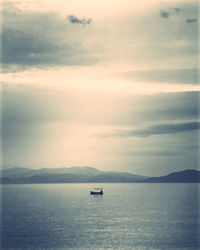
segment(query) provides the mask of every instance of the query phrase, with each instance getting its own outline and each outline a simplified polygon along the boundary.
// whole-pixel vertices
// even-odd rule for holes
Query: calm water
[[[103,184],[105,193],[104,196],[89,196],[89,190],[93,187],[102,185],[86,184],[32,184],[30,185],[2,185],[2,221],[1,225],[2,237],[2,249],[64,249],[68,248],[93,249],[97,248],[128,249],[198,249],[198,184]]]

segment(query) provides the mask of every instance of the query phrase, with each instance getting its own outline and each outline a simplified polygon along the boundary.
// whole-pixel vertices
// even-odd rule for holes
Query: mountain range
[[[13,168],[7,169],[1,171],[0,180],[2,184],[40,183],[137,183],[141,182],[146,183],[196,183],[200,182],[200,171],[196,170],[186,170],[172,173],[168,175],[157,177],[149,177],[140,175],[136,175],[131,173],[125,172],[105,171],[101,171],[95,168],[89,167],[82,167],[60,168],[50,168],[34,169],[30,169],[24,168],[17,167]]]

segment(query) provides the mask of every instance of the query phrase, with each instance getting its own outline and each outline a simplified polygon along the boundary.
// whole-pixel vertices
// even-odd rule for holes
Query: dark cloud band
[[[183,132],[187,132],[200,129],[200,122],[188,122],[186,123],[168,124],[163,124],[155,125],[148,127],[144,129],[138,129],[126,131],[117,131],[117,132],[112,134],[111,137],[146,137],[154,135],[173,134]]]

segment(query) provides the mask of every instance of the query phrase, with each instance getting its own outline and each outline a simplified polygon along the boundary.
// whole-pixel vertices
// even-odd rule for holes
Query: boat
[[[103,195],[103,188],[92,188],[94,189],[90,191],[90,194],[93,195]]]

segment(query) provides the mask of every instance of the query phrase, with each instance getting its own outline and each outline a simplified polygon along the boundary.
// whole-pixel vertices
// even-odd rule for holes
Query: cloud
[[[158,68],[156,67],[165,68],[169,68],[171,64],[172,69],[190,68],[197,67],[198,57],[197,59],[198,51],[198,29],[197,25],[192,25],[189,27],[185,20],[190,17],[198,17],[197,8],[199,7],[194,4],[184,2],[184,3],[180,5],[181,11],[178,13],[174,11],[174,6],[169,2],[167,6],[162,10],[170,14],[168,18],[160,16],[160,12],[163,13],[160,9],[154,9],[141,18],[135,17],[131,19],[131,26],[127,23],[126,27],[123,27],[123,37],[120,41],[120,44],[126,37],[130,36],[131,44],[125,44],[121,46],[122,50],[121,56],[119,60],[122,61],[127,47],[126,60],[132,60],[133,64],[133,68],[139,68],[139,64],[143,69],[145,64],[147,68]],[[120,51],[120,47],[117,51],[116,56]],[[159,67],[157,62],[159,58]],[[112,46],[116,46],[114,42]],[[121,26],[120,28],[117,30],[121,30]]]
[[[84,24],[82,25],[90,24],[92,20],[91,18],[86,19],[84,18],[80,19],[77,17],[73,15],[70,15],[67,17],[71,23],[76,24]]]
[[[197,68],[193,68],[189,69],[170,69],[164,70],[166,69],[158,70],[153,70],[139,71],[135,71],[123,72],[119,74],[120,76],[130,80],[135,81],[134,80],[143,82],[143,81],[147,82],[160,83],[160,84],[164,83],[185,84],[189,84],[198,85],[199,83],[199,79],[198,75],[199,73]]]
[[[170,15],[170,13],[166,11],[162,10],[160,10],[160,14],[161,18],[167,19]]]
[[[193,23],[198,21],[198,19],[196,18],[192,19],[187,19],[186,22],[189,23]]]
[[[116,127],[121,126],[143,126],[150,123],[159,123],[167,121],[186,121],[199,119],[199,105],[198,100],[199,96],[199,92],[189,92],[169,94],[143,95],[123,97],[113,94],[108,94],[98,91],[89,91],[68,89],[61,91],[54,89],[47,94],[40,90],[36,91],[32,86],[11,86],[2,88],[2,101],[1,105],[2,109],[2,136],[9,136],[16,131],[16,132],[24,127],[31,127],[43,123],[62,121],[70,121],[75,123],[94,124]]]
[[[128,130],[124,130],[118,131],[110,135],[107,136],[110,137],[148,137],[154,135],[173,134],[183,132],[187,132],[200,129],[200,122],[187,122],[187,123],[167,124],[165,124],[153,125],[143,129]]]
[[[179,8],[174,8],[174,9],[176,13],[181,11],[181,9]]]
[[[23,70],[27,68],[47,68],[68,65],[93,65],[102,62],[112,65],[116,63],[140,67],[155,68],[159,57],[159,65],[162,69],[167,65],[171,65],[175,68],[188,67],[195,67],[196,58],[198,57],[198,34],[196,25],[188,26],[185,20],[190,17],[196,17],[196,6],[188,3],[183,6],[180,4],[181,13],[175,13],[174,8],[170,2],[161,12],[161,17],[170,19],[169,22],[160,22],[159,6],[150,10],[142,15],[128,15],[118,18],[111,16],[109,22],[102,16],[101,22],[95,22],[91,27],[91,19],[81,17],[73,15],[69,16],[67,20],[66,13],[62,16],[53,12],[39,12],[28,10],[21,11],[16,8],[4,7],[2,14],[3,23],[2,28],[2,59],[4,70],[10,71],[19,70]],[[75,13],[70,9],[70,13]],[[170,18],[166,13],[170,13]],[[177,14],[178,18],[173,17]],[[86,28],[82,29],[83,25]]]
[[[3,8],[2,15],[2,26],[1,39],[2,51],[1,60],[4,71],[23,70],[27,68],[40,68],[67,65],[90,65],[95,64],[98,60],[96,56],[91,52],[86,41],[87,36],[85,35],[86,29],[82,32],[77,28],[75,32],[70,26],[66,24],[66,20],[53,12],[43,12],[45,13],[27,11],[27,12],[20,10],[14,6]],[[91,19],[80,21],[90,24]]]

